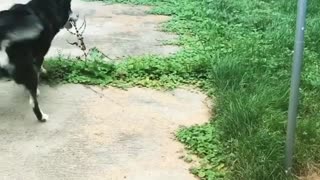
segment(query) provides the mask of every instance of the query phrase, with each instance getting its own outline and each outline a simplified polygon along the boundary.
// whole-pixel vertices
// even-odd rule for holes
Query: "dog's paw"
[[[49,116],[48,115],[43,113],[42,115],[42,119],[38,121],[42,122],[46,122],[49,118]]]

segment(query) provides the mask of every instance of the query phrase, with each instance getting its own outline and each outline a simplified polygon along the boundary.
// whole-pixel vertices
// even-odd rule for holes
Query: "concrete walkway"
[[[189,171],[190,166],[179,158],[181,154],[182,145],[174,140],[174,132],[182,125],[187,126],[206,122],[210,116],[205,95],[187,90],[179,89],[169,92],[163,92],[139,88],[132,88],[126,91],[113,88],[102,89],[77,85],[64,85],[56,87],[41,86],[40,105],[45,112],[51,116],[47,123],[38,123],[28,103],[28,94],[20,87],[11,82],[0,81],[0,179],[17,180],[111,180],[125,179],[136,180],[189,180],[196,179]],[[168,47],[158,46],[158,38],[162,39],[173,38],[174,36],[155,31],[158,23],[164,21],[168,17],[147,15],[143,12],[148,8],[119,5],[104,5],[100,3],[82,2],[74,0],[74,5],[82,12],[92,19],[88,23],[87,39],[92,46],[96,45],[111,56],[115,57],[123,55],[138,55],[148,53],[157,53],[165,55],[176,50],[176,47]],[[62,49],[75,55],[79,52],[64,43],[65,34],[62,32],[55,42],[49,54],[54,55],[56,49]],[[3,10],[14,0],[2,0],[0,6]]]
[[[113,88],[103,89],[78,85],[65,85],[57,87],[41,86],[42,94],[40,100],[41,106],[46,113],[50,115],[49,121],[45,123],[38,123],[35,118],[28,103],[28,96],[24,90],[13,83],[0,83],[0,138],[0,175],[1,179],[59,180],[63,179],[82,180],[116,180],[120,179],[141,180],[190,180],[195,179],[188,171],[189,165],[179,158],[182,145],[173,140],[173,133],[181,125],[189,126],[194,124],[206,122],[210,115],[206,103],[206,97],[200,93],[179,89],[169,92],[161,92],[147,89],[133,88],[126,91]]]

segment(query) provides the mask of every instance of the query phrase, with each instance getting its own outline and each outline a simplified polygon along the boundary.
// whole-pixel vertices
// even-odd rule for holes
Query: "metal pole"
[[[287,139],[286,140],[285,164],[285,170],[287,174],[291,174],[291,172],[293,161],[293,153],[295,137],[295,133],[297,117],[299,99],[299,95],[300,77],[303,58],[304,48],[304,34],[306,18],[307,0],[298,0],[298,5],[297,9],[298,9],[296,25],[296,33],[294,51],[292,70],[291,84],[290,97],[288,113]]]

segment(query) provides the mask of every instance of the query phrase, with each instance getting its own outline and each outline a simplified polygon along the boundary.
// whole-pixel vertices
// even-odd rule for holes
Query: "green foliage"
[[[47,79],[50,82],[54,82],[61,81],[71,83],[79,83],[93,85],[106,85],[112,82],[113,78],[113,74],[115,70],[115,66],[112,64],[105,63],[101,61],[91,61],[87,63],[83,61],[77,62],[70,60],[53,60],[46,63],[47,68],[49,69]]]
[[[186,148],[192,152],[198,155],[201,159],[201,167],[195,167],[191,169],[191,172],[204,179],[222,179],[225,175],[226,168],[224,165],[224,154],[221,148],[218,144],[219,144],[218,138],[218,134],[215,130],[212,125],[208,123],[204,125],[191,127],[192,128],[183,128],[178,131],[177,136],[181,142],[186,144]]]
[[[87,62],[77,62],[65,60],[48,61],[50,79],[54,81],[58,80],[66,82],[105,85],[110,84],[123,86],[128,85],[137,85],[160,88],[159,87],[173,88],[181,84],[197,84],[209,93],[216,96],[215,116],[213,121],[204,125],[182,128],[177,133],[178,140],[185,144],[190,151],[201,158],[201,165],[192,169],[193,173],[204,179],[241,179],[246,180],[257,179],[261,180],[280,179],[291,179],[284,175],[283,164],[289,88],[293,46],[294,40],[296,9],[296,1],[289,3],[285,0],[272,1],[268,0],[168,0],[105,0],[105,2],[114,2],[156,5],[150,13],[171,15],[173,19],[164,25],[164,30],[174,32],[180,35],[180,44],[184,49],[173,57],[164,58],[153,56],[148,56],[136,58],[129,58],[122,63],[116,64],[102,62],[98,56]],[[320,113],[320,99],[319,42],[319,35],[320,25],[319,20],[320,10],[316,0],[309,0],[304,73],[302,77],[301,97],[294,171],[299,173],[309,165],[319,164],[320,156],[320,124],[318,120]]]
[[[157,88],[167,88],[171,89],[183,84],[192,84],[198,86],[200,86],[207,74],[203,72],[199,73],[193,71],[203,63],[190,64],[189,66],[187,61],[183,62],[183,56],[173,59],[163,58],[154,56],[136,57],[132,57],[125,60],[121,63],[115,63],[103,61],[101,55],[97,52],[90,55],[88,60],[84,61],[65,59],[61,57],[57,60],[49,60],[45,62],[45,65],[48,70],[48,75],[44,79],[50,83],[64,82],[67,83],[77,83],[93,85],[102,85],[100,86],[112,85],[124,87],[131,86],[141,86]]]

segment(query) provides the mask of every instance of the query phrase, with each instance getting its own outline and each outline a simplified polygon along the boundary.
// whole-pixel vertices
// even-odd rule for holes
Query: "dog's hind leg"
[[[40,73],[45,74],[47,74],[47,70],[43,67],[44,57],[40,56],[41,57],[35,58],[35,67],[37,68],[38,78],[39,80],[40,78]],[[40,90],[38,88],[37,90],[37,96],[41,95],[40,94]]]
[[[49,116],[47,114],[43,113],[39,106],[39,104],[37,98],[36,90],[34,91],[35,90],[30,90],[30,99],[29,101],[30,103],[33,107],[34,114],[35,114],[38,120],[38,121],[42,122],[46,122],[48,120]]]
[[[21,73],[16,75],[16,80],[19,84],[23,84],[30,93],[30,99],[29,101],[33,108],[33,111],[38,120],[38,121],[43,122],[47,121],[49,116],[42,112],[37,99],[38,79],[38,74],[36,68],[33,64],[30,64],[30,65],[23,67],[23,69],[19,71],[19,69],[16,71]]]
[[[44,122],[48,120],[48,115],[42,112],[42,111],[39,105],[37,98],[38,92],[39,94],[38,85],[38,76],[36,71],[34,70],[32,74],[31,73],[30,76],[32,75],[31,80],[32,81],[26,81],[25,87],[29,90],[30,94],[30,103],[33,107],[34,114],[35,114],[39,122]]]

